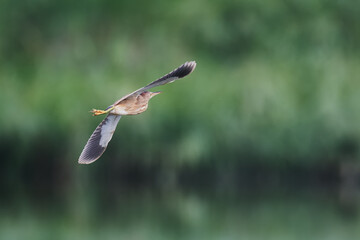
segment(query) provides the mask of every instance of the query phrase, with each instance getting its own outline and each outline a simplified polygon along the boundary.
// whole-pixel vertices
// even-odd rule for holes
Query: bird
[[[92,163],[101,157],[101,156],[105,151],[114,133],[118,123],[121,117],[127,115],[137,115],[147,110],[149,101],[153,97],[161,93],[162,92],[151,92],[146,90],[162,85],[174,82],[175,80],[180,79],[192,73],[196,66],[196,61],[188,61],[169,73],[145,86],[129,94],[124,96],[108,107],[104,110],[91,109],[93,116],[97,116],[107,114],[103,121],[99,124],[90,137],[82,151],[78,160],[78,164],[88,164]]]

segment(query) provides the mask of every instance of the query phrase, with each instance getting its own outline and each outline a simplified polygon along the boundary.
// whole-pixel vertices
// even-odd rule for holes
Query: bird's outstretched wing
[[[146,86],[136,91],[141,91],[139,92],[145,91],[151,88],[169,83],[170,83],[176,80],[184,77],[191,73],[195,68],[196,66],[196,62],[194,61],[190,61],[192,62],[187,62],[182,65],[168,74],[152,82]]]
[[[81,154],[78,161],[81,164],[89,164],[97,160],[104,152],[108,144],[112,137],[118,123],[121,117],[121,116],[117,115],[113,115],[109,114],[98,126],[90,137]]]
[[[176,69],[162,77],[139,89],[123,97],[114,103],[113,105],[117,105],[119,103],[123,100],[135,94],[140,94],[145,91],[151,88],[170,83],[176,80],[184,77],[191,73],[195,68],[196,66],[196,62],[194,61],[189,61],[191,62],[186,62]]]

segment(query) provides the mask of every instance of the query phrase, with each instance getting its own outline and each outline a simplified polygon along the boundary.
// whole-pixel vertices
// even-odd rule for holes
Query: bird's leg
[[[93,116],[96,116],[109,113],[110,111],[114,109],[114,107],[110,107],[105,110],[101,110],[93,109],[89,112],[93,113]]]

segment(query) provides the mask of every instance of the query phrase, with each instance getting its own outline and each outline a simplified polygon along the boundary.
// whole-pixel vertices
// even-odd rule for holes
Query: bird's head
[[[148,101],[153,97],[161,93],[162,92],[152,92],[146,91],[142,93],[141,92],[140,96]]]
[[[159,91],[157,92],[150,92],[150,98],[151,98],[163,92]]]

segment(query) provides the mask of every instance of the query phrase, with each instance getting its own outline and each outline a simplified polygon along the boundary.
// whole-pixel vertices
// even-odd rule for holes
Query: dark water
[[[45,194],[30,192],[22,194],[17,194],[15,198],[3,200],[0,212],[0,239],[185,239],[340,239],[360,239],[359,202],[354,189],[343,189],[336,187],[300,187],[252,188],[246,187],[227,189],[220,187],[167,187],[163,188],[147,186],[125,186],[117,187],[109,185],[95,187],[87,186],[83,188],[76,186],[71,190],[65,190],[47,189],[49,194]]]

